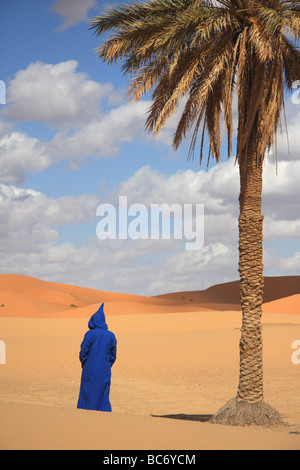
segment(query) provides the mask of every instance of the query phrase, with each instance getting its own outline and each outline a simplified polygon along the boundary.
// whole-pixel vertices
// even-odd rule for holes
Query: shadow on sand
[[[152,417],[165,418],[183,420],[191,421],[208,422],[213,416],[214,415],[206,414],[196,414],[192,415],[186,414],[171,414],[169,415],[151,415]]]

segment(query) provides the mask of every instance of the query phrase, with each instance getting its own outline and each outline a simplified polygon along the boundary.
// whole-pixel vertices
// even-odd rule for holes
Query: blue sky
[[[1,77],[6,86],[6,104],[0,105],[0,177],[1,257],[0,272],[24,274],[51,281],[80,285],[108,291],[153,295],[172,291],[202,289],[214,284],[238,279],[237,262],[238,251],[237,228],[239,180],[233,157],[228,162],[225,150],[221,164],[200,167],[198,159],[187,161],[188,142],[184,143],[179,151],[174,152],[170,143],[177,116],[170,121],[157,138],[144,133],[145,116],[151,102],[149,97],[138,103],[130,103],[125,96],[129,78],[122,76],[121,62],[109,67],[96,58],[95,49],[101,42],[88,29],[88,20],[113,3],[99,0],[2,0],[0,4],[0,41]],[[291,275],[300,273],[300,191],[298,181],[300,166],[299,134],[300,108],[288,96],[286,102],[290,144],[290,155],[287,150],[286,135],[279,139],[279,163],[277,177],[272,157],[266,161],[264,188],[265,242],[265,275]],[[205,242],[203,248],[195,253],[184,250],[184,240],[97,240],[96,233],[98,205],[106,202],[117,205],[119,195],[127,195],[129,204],[140,203],[150,207],[151,203],[205,204]]]

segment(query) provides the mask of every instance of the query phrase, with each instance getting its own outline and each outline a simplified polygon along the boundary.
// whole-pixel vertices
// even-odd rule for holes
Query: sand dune
[[[269,302],[264,304],[263,311],[267,313],[271,313],[294,314],[300,314],[300,294],[296,295],[292,295],[288,297],[276,300],[276,301]]]
[[[51,283],[23,276],[1,275],[0,280],[0,306],[0,339],[6,343],[6,365],[0,365],[0,417],[5,426],[0,426],[0,449],[7,449],[196,449],[300,449],[300,403],[299,399],[300,365],[292,364],[292,343],[300,337],[300,315],[296,315],[300,302],[295,279],[275,279],[273,295],[270,288],[263,318],[265,394],[266,401],[279,410],[288,426],[272,429],[251,428],[239,429],[213,425],[207,421],[224,403],[235,395],[238,378],[239,354],[238,349],[241,321],[241,312],[221,299],[232,301],[237,283],[218,286],[198,295],[197,301],[182,301],[182,294],[159,297],[148,297],[109,293],[80,287]],[[87,329],[87,320],[104,300],[108,325],[118,338],[118,357],[113,369],[111,396],[113,414],[76,410],[81,371],[78,356],[81,341]],[[280,293],[288,296],[278,299]],[[282,289],[279,293],[278,282]]]
[[[80,317],[88,315],[102,302],[106,302],[106,311],[108,314],[149,313],[154,313],[166,311],[172,306],[176,306],[176,302],[171,300],[159,299],[134,295],[113,293],[92,289],[43,281],[30,277],[19,275],[0,275],[0,317],[23,317],[42,318],[58,316],[62,318]],[[183,309],[178,306],[178,311]]]
[[[157,298],[177,302],[183,305],[201,305],[202,308],[210,308],[216,310],[240,310],[239,280],[213,286],[203,291],[194,291],[171,293],[155,297]],[[300,303],[297,298],[300,294],[300,276],[288,276],[284,277],[264,277],[264,311],[278,313],[300,313],[299,307]],[[284,299],[294,297],[288,300],[288,311],[283,308],[286,302]]]
[[[99,290],[44,281],[21,275],[0,275],[0,317],[65,318],[78,318],[87,316],[96,308],[99,303],[105,302],[108,315],[148,314],[204,311],[212,310],[217,311],[240,311],[239,294],[239,285],[238,281],[213,286],[203,291],[173,293],[151,297],[107,292]],[[300,276],[291,276],[289,277],[279,277],[265,278],[264,311],[270,313],[283,313],[296,314],[300,313]]]

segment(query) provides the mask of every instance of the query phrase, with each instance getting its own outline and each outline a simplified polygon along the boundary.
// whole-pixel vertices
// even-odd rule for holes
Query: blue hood
[[[108,327],[106,323],[104,312],[104,303],[102,303],[102,304],[98,310],[95,314],[93,314],[88,323],[89,330],[90,329],[100,328],[103,329],[108,329]]]

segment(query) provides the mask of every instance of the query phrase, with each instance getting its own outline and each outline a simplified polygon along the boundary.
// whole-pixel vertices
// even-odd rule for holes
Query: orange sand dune
[[[296,295],[292,295],[292,296],[276,300],[276,301],[265,303],[263,307],[263,311],[267,313],[291,314],[300,314],[300,294]]]
[[[0,275],[0,317],[31,317],[44,318],[48,317],[75,318],[88,316],[96,310],[102,302],[106,302],[106,312],[109,314],[148,313],[167,313],[175,310],[182,310],[182,306],[178,306],[175,301],[134,295],[113,293],[92,289],[75,286],[44,281],[21,275]],[[186,310],[193,310],[193,307],[183,309]]]
[[[23,275],[7,274],[9,275],[0,275],[0,292],[13,292],[14,294],[23,295],[44,301],[52,302],[54,298],[63,305],[69,307],[70,303],[76,304],[76,301],[79,307],[83,306],[101,301],[125,300],[133,300],[137,302],[149,301],[154,302],[147,297],[109,292],[76,286],[45,281]],[[162,303],[161,300],[153,300],[157,303]]]
[[[218,311],[240,311],[239,296],[239,285],[238,281],[213,286],[203,291],[173,293],[160,296],[150,297],[116,293],[39,280],[31,277],[10,274],[12,275],[0,275],[0,317],[67,318],[78,318],[90,316],[98,307],[100,303],[105,302],[105,310],[108,315],[147,314],[205,311],[211,310]],[[279,277],[265,278],[264,312],[275,313],[285,313],[296,314],[300,313],[300,276],[291,276],[289,277]]]
[[[202,308],[209,308],[222,311],[229,310],[240,310],[240,304],[239,281],[236,281],[213,286],[203,291],[192,291],[172,293],[155,297],[180,303],[183,305],[201,305]],[[300,313],[300,304],[299,300],[300,290],[300,276],[288,276],[284,277],[264,277],[264,311],[277,313]],[[286,303],[282,299],[294,297],[292,301],[288,301],[289,306],[286,312],[282,306]]]

